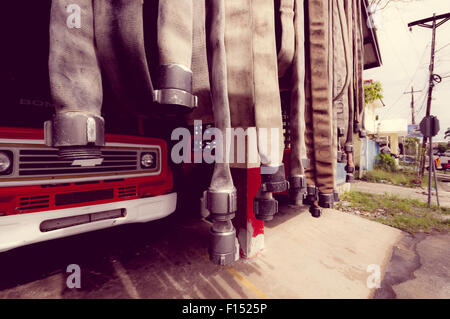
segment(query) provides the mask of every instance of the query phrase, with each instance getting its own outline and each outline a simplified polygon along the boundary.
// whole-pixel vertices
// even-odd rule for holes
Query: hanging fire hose
[[[298,205],[302,202],[306,194],[307,186],[305,172],[305,167],[309,166],[306,153],[305,136],[305,48],[304,43],[305,39],[304,22],[304,0],[295,0],[293,9],[294,13],[293,21],[294,27],[294,32],[292,37],[295,43],[295,51],[292,63],[291,90],[290,111],[289,117],[290,123],[291,143],[289,184],[290,182],[290,199],[292,203]]]
[[[313,167],[307,170],[307,195],[304,202],[310,205],[310,212],[314,218],[321,215],[320,207],[331,208],[335,199],[334,188],[335,171],[333,169],[334,164],[333,133],[333,124],[332,97],[330,83],[329,49],[330,41],[329,0],[312,0],[307,3],[309,44],[309,50],[308,59],[309,63],[308,74],[309,80],[306,85],[307,93],[307,110],[306,114],[307,128],[306,136],[309,149],[308,153]]]
[[[353,161],[353,132],[365,133],[361,124],[364,102],[362,85],[363,47],[361,4],[356,0],[279,0],[281,28],[280,50],[277,55],[273,0],[227,0],[161,0],[152,8],[158,11],[157,28],[158,59],[149,56],[144,39],[143,1],[115,0],[53,0],[51,9],[49,66],[51,90],[57,113],[45,126],[46,144],[59,148],[59,157],[63,159],[89,159],[101,157],[101,148],[104,144],[104,121],[101,116],[102,96],[101,69],[112,90],[115,102],[136,113],[155,102],[165,107],[177,107],[185,112],[192,111],[198,104],[197,91],[205,104],[211,103],[216,132],[220,131],[223,141],[215,150],[214,172],[205,199],[213,224],[210,231],[210,258],[215,264],[225,265],[235,261],[236,252],[236,232],[231,221],[237,209],[237,193],[230,173],[229,154],[231,141],[227,131],[230,127],[256,127],[256,141],[260,162],[261,186],[254,200],[255,218],[269,222],[278,211],[278,203],[272,195],[289,189],[292,201],[297,204],[302,201],[309,205],[312,217],[320,217],[322,208],[331,208],[336,200],[336,162],[346,162],[347,182],[352,181],[355,168]],[[282,160],[284,148],[279,79],[285,76],[290,79],[290,121],[292,145],[289,176],[290,184],[286,181]],[[82,22],[68,19],[69,8],[79,8]],[[153,86],[149,65],[158,60],[157,80]],[[215,135],[212,129],[205,134]]]
[[[344,163],[348,160],[345,151],[345,144],[348,131],[349,112],[348,103],[348,89],[352,75],[350,72],[350,65],[351,57],[349,56],[351,44],[349,42],[348,24],[344,3],[343,1],[334,1],[335,5],[333,11],[333,47],[334,57],[333,71],[333,80],[334,84],[333,89],[333,101],[335,122],[337,127],[333,130],[337,135],[337,163]],[[342,77],[345,73],[345,78]]]
[[[363,59],[363,46],[362,13],[362,2],[355,0],[354,7],[354,20],[355,31],[354,35],[355,39],[355,55],[354,59],[355,63],[355,92],[356,108],[357,112],[355,111],[356,114],[355,133],[358,133],[361,138],[366,136],[366,131],[365,131],[363,118],[364,114],[364,100],[363,77],[363,70],[364,66]]]
[[[353,160],[353,136],[355,113],[355,99],[354,95],[355,89],[354,62],[348,65],[349,74],[351,75],[349,84],[348,89],[348,119],[347,136],[345,144],[345,151],[347,159],[347,164],[345,168],[346,172],[346,182],[354,182],[354,176],[355,168]],[[349,0],[346,2],[347,6],[346,11],[347,15],[349,38],[349,43],[352,43],[352,45],[347,47],[350,51],[349,55],[353,57],[353,62],[355,57],[354,52],[354,22],[353,17],[355,8],[354,4],[354,0]]]
[[[234,261],[236,252],[235,249],[236,232],[231,220],[235,215],[237,208],[237,196],[231,175],[228,154],[230,142],[227,130],[231,127],[230,112],[228,97],[227,78],[227,70],[225,46],[225,0],[214,0],[209,2],[209,37],[207,42],[209,51],[208,58],[212,102],[215,125],[215,129],[221,132],[223,137],[222,149],[216,148],[215,154],[216,158],[211,184],[206,193],[206,207],[210,211],[213,224],[210,231],[210,248],[209,250],[210,258],[215,264],[226,265]]]
[[[159,56],[159,73],[154,97],[157,102],[164,105],[180,105],[185,107],[186,111],[190,111],[197,106],[198,102],[197,97],[192,94],[192,77],[191,64],[192,60],[193,18],[193,0],[159,0],[158,10],[157,33]]]
[[[271,220],[278,211],[278,203],[273,197],[273,193],[283,192],[289,187],[285,177],[284,165],[282,164],[284,144],[283,135],[280,93],[278,81],[277,58],[274,18],[274,6],[271,0],[252,1],[251,8],[253,27],[253,61],[254,83],[255,121],[257,131],[258,151],[260,158],[261,186],[254,200],[254,210],[256,218],[266,221]]]
[[[57,106],[55,116],[45,124],[45,138],[48,145],[58,148],[60,159],[88,159],[101,157],[101,148],[104,144],[104,121],[101,116],[102,92],[101,66],[112,89],[116,105],[125,105],[133,112],[149,106],[154,102],[186,112],[192,111],[197,105],[197,97],[192,94],[192,73],[190,69],[192,56],[192,0],[175,1],[167,0],[159,0],[158,33],[158,41],[160,65],[156,90],[152,85],[144,42],[143,1],[108,0],[66,0],[52,2],[50,26],[50,48],[49,65],[51,93],[54,102]],[[73,10],[73,17],[69,15]]]
[[[143,14],[143,3],[139,1],[115,0],[94,0],[95,29],[97,52],[105,75],[111,87],[115,103],[121,110],[125,104],[127,112],[137,114],[149,108],[152,104],[154,91],[149,71],[144,43]]]
[[[59,158],[67,160],[101,158],[101,148],[104,144],[104,120],[101,115],[102,95],[102,84],[100,68],[94,42],[94,12],[91,0],[62,0],[60,1],[52,1],[50,21],[50,42],[49,61],[50,83],[51,92],[56,112],[51,121],[47,121],[44,126],[46,144],[58,148]],[[67,15],[72,9],[74,13],[73,18]],[[82,22],[78,17],[83,16]]]

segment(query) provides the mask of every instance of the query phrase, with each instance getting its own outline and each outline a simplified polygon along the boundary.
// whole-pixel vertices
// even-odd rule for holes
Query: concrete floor
[[[33,245],[0,254],[0,298],[367,298],[373,296],[374,290],[367,287],[367,278],[372,274],[366,270],[369,265],[379,265],[382,273],[391,256],[392,246],[402,238],[401,231],[356,216],[327,209],[320,219],[313,219],[305,209],[283,206],[280,212],[272,222],[266,223],[265,250],[251,260],[240,260],[227,267],[216,266],[209,262],[207,252],[209,225],[206,221],[185,218],[180,214],[175,214],[163,220],[141,225],[129,225]],[[81,289],[69,289],[66,284],[67,273],[66,269],[69,264],[78,264],[81,268]]]

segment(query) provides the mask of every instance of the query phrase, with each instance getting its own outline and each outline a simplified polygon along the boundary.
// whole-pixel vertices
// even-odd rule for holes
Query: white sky
[[[377,112],[381,119],[407,118],[410,125],[411,121],[411,94],[402,95],[406,92],[411,90],[412,85],[414,89],[423,91],[415,94],[416,123],[419,124],[425,114],[429,75],[428,66],[430,61],[432,29],[414,26],[411,33],[406,24],[420,19],[431,17],[434,13],[438,14],[450,13],[450,0],[392,0],[386,8],[378,12],[376,17],[377,33],[383,63],[381,67],[369,70],[364,72],[364,78],[376,80],[382,82],[385,107]],[[441,129],[434,141],[444,140],[444,132],[450,125],[450,77],[445,79],[434,87],[431,109],[431,114],[438,117]],[[450,76],[450,20],[437,29],[436,38],[436,51],[445,46],[446,47],[436,53],[434,73],[442,76]]]

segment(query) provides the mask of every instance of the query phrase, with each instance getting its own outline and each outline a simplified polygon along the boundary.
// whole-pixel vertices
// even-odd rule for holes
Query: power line
[[[401,100],[404,95],[403,92],[410,87],[414,80],[416,76],[422,65],[422,61],[424,57],[429,44],[427,44],[424,49],[422,55],[420,59],[417,67],[412,78],[411,79],[402,91],[401,95],[398,98],[393,104],[389,105],[387,109],[385,110],[387,111],[391,109]]]
[[[436,53],[445,48],[449,46],[450,46],[450,43],[447,43],[447,44],[435,51],[435,53]]]

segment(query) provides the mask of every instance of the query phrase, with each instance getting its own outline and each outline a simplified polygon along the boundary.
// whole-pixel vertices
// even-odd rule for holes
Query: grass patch
[[[428,233],[436,231],[446,231],[450,230],[450,221],[446,216],[450,214],[450,208],[440,208],[434,205],[429,209],[426,203],[416,199],[410,199],[400,198],[394,195],[381,195],[358,192],[349,192],[341,195],[341,202],[337,203],[336,208],[342,211],[353,213],[405,231],[411,233],[423,232]]]
[[[361,180],[369,182],[379,183],[383,183],[401,186],[412,187],[417,187],[419,186],[424,187],[428,187],[428,175],[426,175],[421,179],[417,178],[416,174],[411,170],[400,170],[396,172],[391,172],[381,169],[373,169],[365,174],[361,179]],[[432,185],[434,185],[434,181]]]

